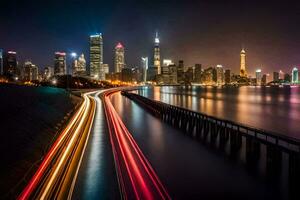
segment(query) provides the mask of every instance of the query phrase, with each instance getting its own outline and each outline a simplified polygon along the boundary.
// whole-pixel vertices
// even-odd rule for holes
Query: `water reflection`
[[[276,132],[294,137],[300,138],[300,88],[296,87],[297,88],[251,87],[229,88],[201,87],[194,86],[192,87],[182,87],[166,86],[164,87],[148,87],[140,91],[141,95],[171,104],[183,107],[222,118],[246,124],[251,126]]]

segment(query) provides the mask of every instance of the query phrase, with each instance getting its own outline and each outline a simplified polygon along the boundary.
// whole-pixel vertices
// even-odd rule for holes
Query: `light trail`
[[[115,90],[104,93],[103,97],[105,112],[106,113],[112,147],[119,181],[122,193],[124,199],[171,199],[155,172],[148,161],[127,129],[119,116],[115,110],[109,98],[113,93],[118,92]]]
[[[86,147],[95,113],[95,100],[88,96],[93,93],[86,93],[83,95],[84,99],[82,104],[78,110],[71,119],[64,130],[55,142],[43,160],[37,171],[33,176],[23,191],[18,197],[18,199],[25,200],[25,199],[34,198],[44,199],[49,198],[70,198],[72,192],[84,151]]]

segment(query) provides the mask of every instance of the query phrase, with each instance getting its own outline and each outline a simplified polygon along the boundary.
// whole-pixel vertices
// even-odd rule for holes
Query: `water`
[[[182,132],[156,118],[135,103],[118,93],[112,96],[112,102],[116,110],[133,136],[144,154],[151,164],[170,194],[173,199],[287,199],[287,195],[286,191],[287,187],[285,183],[277,180],[270,182],[262,176],[255,172],[246,168],[243,163],[232,160],[219,151],[199,142],[187,136]],[[172,93],[179,93],[180,91],[173,87],[161,88],[157,87],[153,89],[146,89],[140,93],[148,97],[152,97],[158,100],[194,109],[200,108],[201,103],[195,99],[202,99],[190,90],[185,90],[185,95]],[[220,104],[211,100],[205,104],[210,106],[211,108],[206,108],[207,112],[216,113],[223,113],[225,117],[225,111],[218,111],[220,109]],[[234,92],[226,98],[235,99]],[[219,107],[213,108],[217,103]],[[214,95],[211,91],[212,96],[221,96],[219,95]],[[202,112],[206,107],[202,106]]]
[[[245,124],[250,126],[275,132],[300,139],[300,87],[287,88],[271,87],[250,87],[228,88],[220,88],[208,87],[206,88],[193,86],[187,87],[178,87],[166,86],[164,87],[144,88],[138,92],[144,96],[170,104],[186,108],[224,119],[226,119]]]

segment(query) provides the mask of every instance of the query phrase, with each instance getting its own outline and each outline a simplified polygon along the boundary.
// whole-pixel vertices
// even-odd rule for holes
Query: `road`
[[[45,156],[38,169],[17,199],[65,199],[69,198],[73,191],[78,171],[88,139],[90,134],[91,126],[94,120],[96,104],[94,99],[89,96],[90,92],[83,95],[83,103],[71,119]]]
[[[121,89],[106,90],[91,92],[83,94],[83,103],[66,126],[41,163],[38,169],[17,199],[96,199],[100,198],[105,199],[117,199],[121,197],[124,199],[170,199],[169,195],[153,169],[116,112],[110,101],[110,96]],[[102,102],[99,96],[102,95]]]

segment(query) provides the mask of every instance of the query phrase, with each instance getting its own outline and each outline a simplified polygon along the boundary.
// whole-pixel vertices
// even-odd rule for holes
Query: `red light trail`
[[[121,190],[125,199],[171,199],[155,172],[148,161],[145,157],[135,141],[115,110],[109,98],[115,91],[109,91],[104,94],[104,105],[109,127],[110,137],[114,155],[116,167],[120,184]]]

